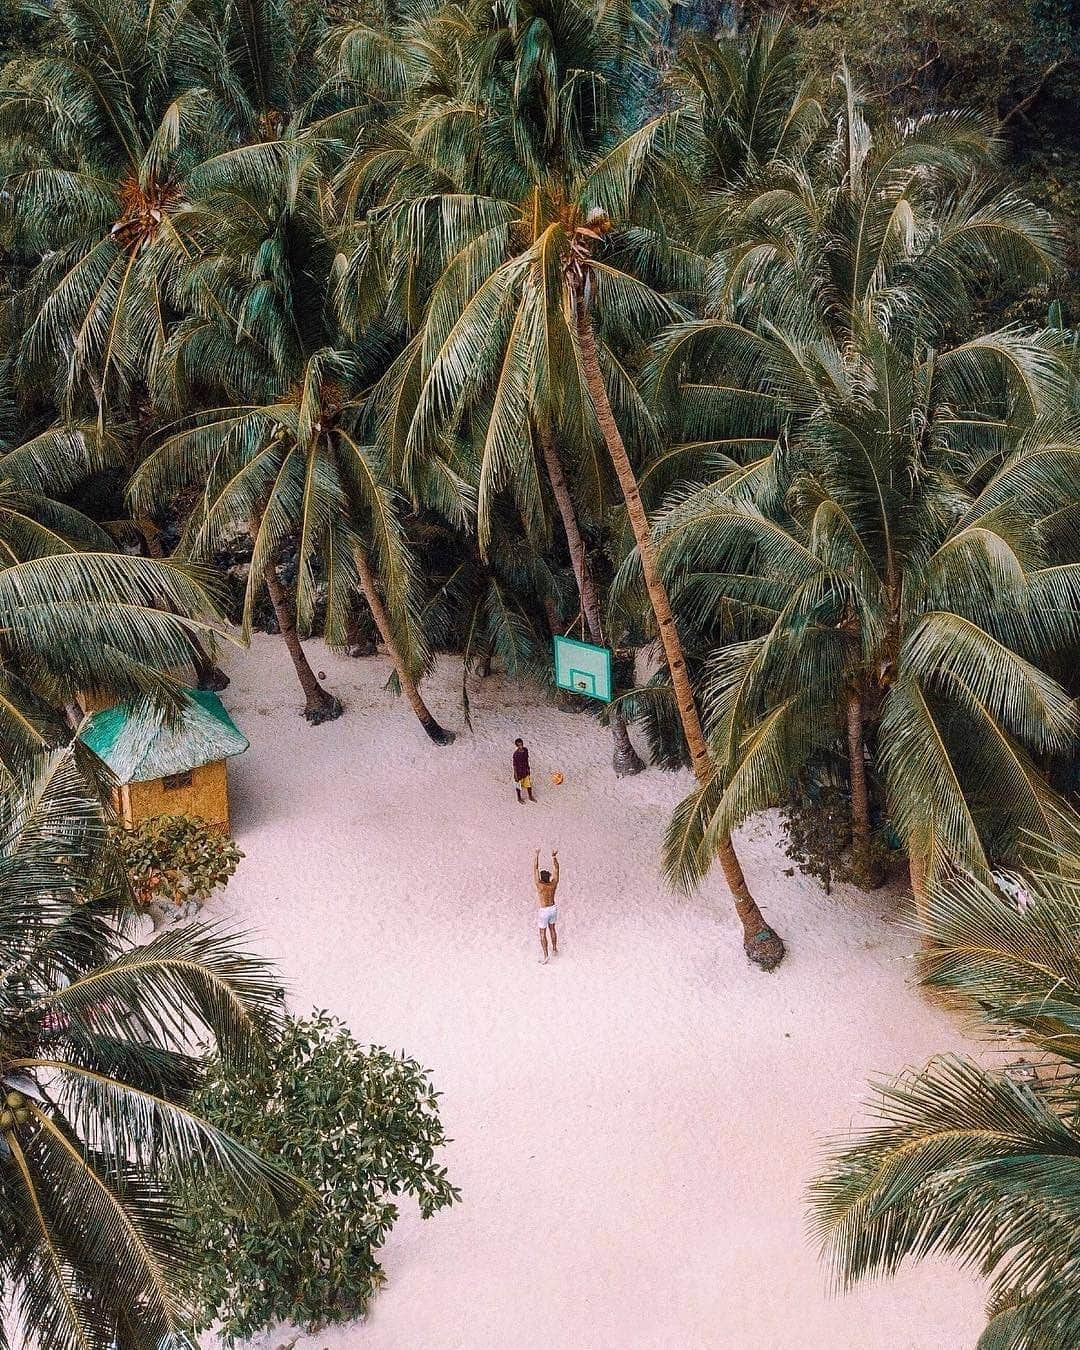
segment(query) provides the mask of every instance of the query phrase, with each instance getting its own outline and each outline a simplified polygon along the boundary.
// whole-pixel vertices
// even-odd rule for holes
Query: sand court
[[[443,1158],[463,1202],[423,1223],[408,1204],[382,1256],[389,1280],[367,1321],[298,1337],[295,1350],[878,1350],[958,1350],[973,1346],[984,1323],[977,1280],[930,1261],[891,1282],[837,1297],[805,1236],[803,1193],[823,1139],[855,1121],[867,1078],[966,1044],[954,1022],[908,987],[913,941],[895,925],[895,900],[840,890],[830,896],[788,866],[770,817],[752,822],[737,844],[757,900],[790,946],[782,970],[767,977],[746,964],[720,873],[692,900],[671,895],[658,872],[659,845],[670,810],[690,781],[654,770],[620,783],[610,771],[611,735],[590,718],[557,713],[542,697],[494,678],[470,683],[473,731],[462,728],[459,665],[445,658],[424,688],[435,714],[460,733],[452,748],[432,747],[405,704],[383,692],[390,665],[380,658],[350,660],[310,643],[313,659],[347,707],[343,719],[311,729],[296,712],[300,695],[281,640],[262,636],[230,663],[233,682],[223,699],[252,746],[230,765],[234,832],[246,857],[227,892],[207,909],[257,934],[251,943],[277,960],[297,1012],[318,1005],[346,1019],[359,1039],[408,1051],[431,1069],[452,1143]],[[560,849],[559,956],[540,966],[531,870],[536,847],[547,867],[552,846]],[[523,806],[515,801],[510,764],[515,735],[528,743],[538,800]],[[260,1348],[291,1343],[284,1329],[259,1340]]]

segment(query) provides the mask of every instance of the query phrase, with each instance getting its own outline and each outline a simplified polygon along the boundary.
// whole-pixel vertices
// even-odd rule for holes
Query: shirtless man
[[[556,925],[557,911],[555,900],[555,894],[559,879],[559,866],[557,849],[552,852],[552,871],[541,870],[539,866],[540,849],[536,849],[534,857],[534,877],[537,893],[537,915],[539,927],[539,936],[542,953],[540,963],[545,964],[549,961],[548,934],[550,930],[551,944],[551,954],[556,955],[558,950]]]

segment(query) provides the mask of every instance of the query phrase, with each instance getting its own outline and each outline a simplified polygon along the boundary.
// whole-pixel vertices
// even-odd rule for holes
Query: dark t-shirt
[[[513,771],[515,780],[518,781],[530,775],[529,754],[527,747],[515,748],[513,755]]]

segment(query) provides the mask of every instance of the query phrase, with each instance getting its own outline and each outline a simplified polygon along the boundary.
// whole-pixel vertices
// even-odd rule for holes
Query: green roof
[[[193,769],[244,752],[249,743],[230,718],[216,693],[190,689],[183,697],[179,715],[147,699],[136,704],[113,707],[93,714],[78,733],[84,744],[100,757],[121,783],[148,781]]]

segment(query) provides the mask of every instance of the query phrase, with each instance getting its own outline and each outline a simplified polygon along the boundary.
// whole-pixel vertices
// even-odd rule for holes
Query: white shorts
[[[538,925],[540,929],[555,925],[557,916],[557,906],[553,904],[549,906],[540,908],[537,911]]]

